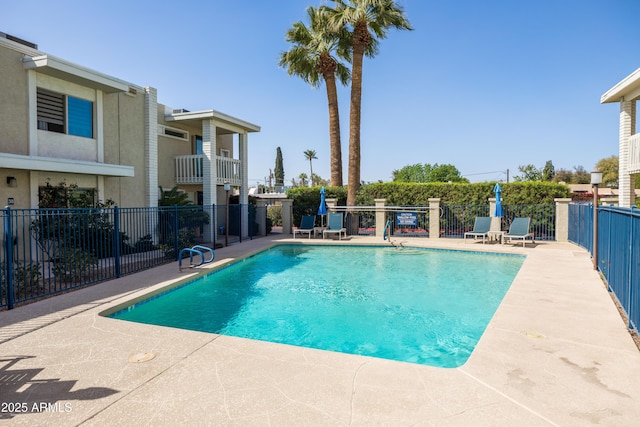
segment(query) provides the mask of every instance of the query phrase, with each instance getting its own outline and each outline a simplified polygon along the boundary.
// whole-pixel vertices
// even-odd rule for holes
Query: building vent
[[[136,88],[130,87],[128,89],[128,93],[131,95],[137,95],[137,93],[138,93]]]
[[[34,49],[37,49],[37,45],[14,36],[1,32],[0,33],[0,38],[4,38],[8,40],[16,42]]]
[[[174,109],[173,112],[173,114],[187,113],[191,111],[184,109]]]

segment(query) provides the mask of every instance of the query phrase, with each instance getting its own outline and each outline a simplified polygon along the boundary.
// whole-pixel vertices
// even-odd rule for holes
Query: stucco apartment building
[[[636,126],[637,117],[636,102],[640,97],[640,69],[638,69],[626,77],[601,96],[601,103],[619,103],[620,114],[619,123],[619,203],[620,207],[630,207],[634,205],[636,197],[634,176],[640,173],[640,133],[637,133]]]
[[[261,131],[259,126],[214,110],[196,111],[176,110],[159,103],[157,89],[128,82],[39,51],[37,45],[0,32],[0,166],[0,203],[16,208],[38,208],[39,188],[49,182],[54,185],[64,180],[68,184],[77,184],[80,189],[96,189],[100,200],[112,199],[119,207],[157,207],[160,187],[170,189],[176,186],[187,193],[194,202],[206,205],[227,203],[223,186],[227,181],[239,197],[240,205],[248,204],[248,138],[250,133]],[[248,234],[244,220],[242,234]]]

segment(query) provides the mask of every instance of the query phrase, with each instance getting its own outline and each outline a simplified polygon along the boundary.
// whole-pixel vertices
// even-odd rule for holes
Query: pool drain
[[[129,357],[129,362],[134,363],[141,363],[149,361],[155,358],[155,354],[150,352],[141,352],[134,354]]]

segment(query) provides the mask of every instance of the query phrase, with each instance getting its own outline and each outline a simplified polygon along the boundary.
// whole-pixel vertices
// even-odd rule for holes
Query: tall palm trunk
[[[366,22],[358,22],[354,29],[353,57],[352,64],[352,81],[350,105],[349,159],[348,164],[348,183],[347,206],[355,206],[356,202],[356,195],[360,185],[360,164],[361,160],[360,147],[361,101],[363,60],[365,49],[369,42],[370,38],[367,28]]]
[[[331,183],[332,186],[343,186],[342,166],[341,143],[339,118],[338,101],[335,77],[335,70],[324,75],[328,101],[329,117],[330,139],[330,153]]]

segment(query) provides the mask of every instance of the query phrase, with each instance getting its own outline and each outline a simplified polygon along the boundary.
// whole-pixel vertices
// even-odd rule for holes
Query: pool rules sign
[[[417,226],[417,213],[413,212],[397,212],[396,217],[396,222],[397,226]]]

